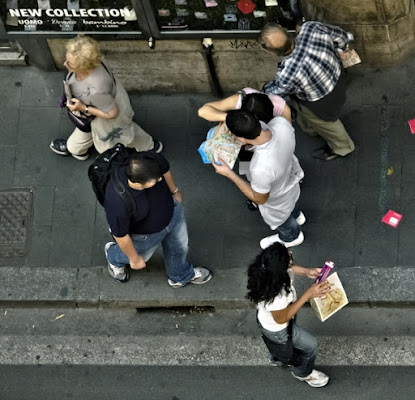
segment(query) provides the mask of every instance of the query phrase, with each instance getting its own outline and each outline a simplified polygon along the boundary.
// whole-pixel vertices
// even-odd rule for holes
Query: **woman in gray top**
[[[49,146],[56,153],[62,155],[70,155],[80,160],[86,160],[89,154],[88,150],[93,144],[97,151],[101,153],[119,143],[140,151],[154,150],[158,152],[162,151],[162,144],[154,139],[132,120],[134,113],[127,92],[119,80],[113,76],[101,60],[101,54],[97,42],[87,36],[81,35],[68,41],[66,45],[66,58],[64,65],[69,72],[66,79],[73,97],[67,100],[66,106],[71,112],[95,116],[91,123],[90,132],[85,132],[76,127],[68,139],[54,139]]]

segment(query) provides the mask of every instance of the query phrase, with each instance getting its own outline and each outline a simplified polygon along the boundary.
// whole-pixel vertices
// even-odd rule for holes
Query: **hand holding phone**
[[[328,260],[327,260],[321,270],[320,274],[315,281],[317,283],[321,283],[325,281],[330,273],[335,264],[332,261]]]

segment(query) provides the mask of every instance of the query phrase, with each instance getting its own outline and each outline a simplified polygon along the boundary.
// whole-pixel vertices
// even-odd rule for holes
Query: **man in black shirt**
[[[142,269],[146,267],[146,263],[160,244],[162,244],[169,285],[174,288],[182,287],[188,283],[203,284],[207,282],[213,277],[208,269],[201,267],[195,267],[187,261],[188,243],[188,233],[183,208],[181,204],[182,196],[175,183],[167,160],[159,154],[150,151],[134,154],[125,168],[121,168],[118,172],[120,179],[133,197],[136,205],[135,215],[130,215],[124,201],[116,191],[111,182],[107,184],[104,206],[108,223],[115,242],[108,242],[105,247],[109,273],[115,279],[121,282],[125,282],[129,280],[128,264],[133,269]]]

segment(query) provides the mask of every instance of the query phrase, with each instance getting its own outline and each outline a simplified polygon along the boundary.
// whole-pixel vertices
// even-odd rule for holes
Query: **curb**
[[[0,336],[3,348],[0,354],[0,365],[125,365],[136,366],[268,366],[267,352],[260,337],[250,338],[235,336],[222,336],[202,339],[194,336],[140,336],[138,341],[136,336],[109,337],[105,336],[92,337],[66,336]],[[411,350],[415,345],[415,337],[393,337],[387,338],[356,336],[352,337],[319,337],[318,365],[337,366],[415,366],[415,355]]]
[[[238,268],[214,271],[214,277],[206,286],[191,285],[178,289],[172,289],[168,286],[163,267],[152,266],[150,271],[134,271],[129,282],[123,285],[110,278],[105,267],[64,267],[60,268],[46,267],[0,267],[0,306],[15,307],[48,307],[57,305],[71,307],[116,307],[139,308],[197,306],[211,306],[221,308],[237,307],[248,308],[253,307],[244,297],[246,293],[246,280],[245,271]],[[351,304],[364,305],[415,305],[413,290],[415,278],[415,269],[410,267],[343,267],[336,268]],[[298,278],[296,282],[297,292],[301,293],[311,282],[304,278]]]

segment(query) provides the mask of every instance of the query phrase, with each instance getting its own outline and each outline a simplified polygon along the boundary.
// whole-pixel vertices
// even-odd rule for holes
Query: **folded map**
[[[207,140],[202,143],[198,150],[204,163],[211,163],[219,160],[219,158],[226,162],[229,167],[233,169],[240,150],[242,146],[242,142],[229,132],[225,124],[221,124],[214,127],[209,130],[207,136]]]

